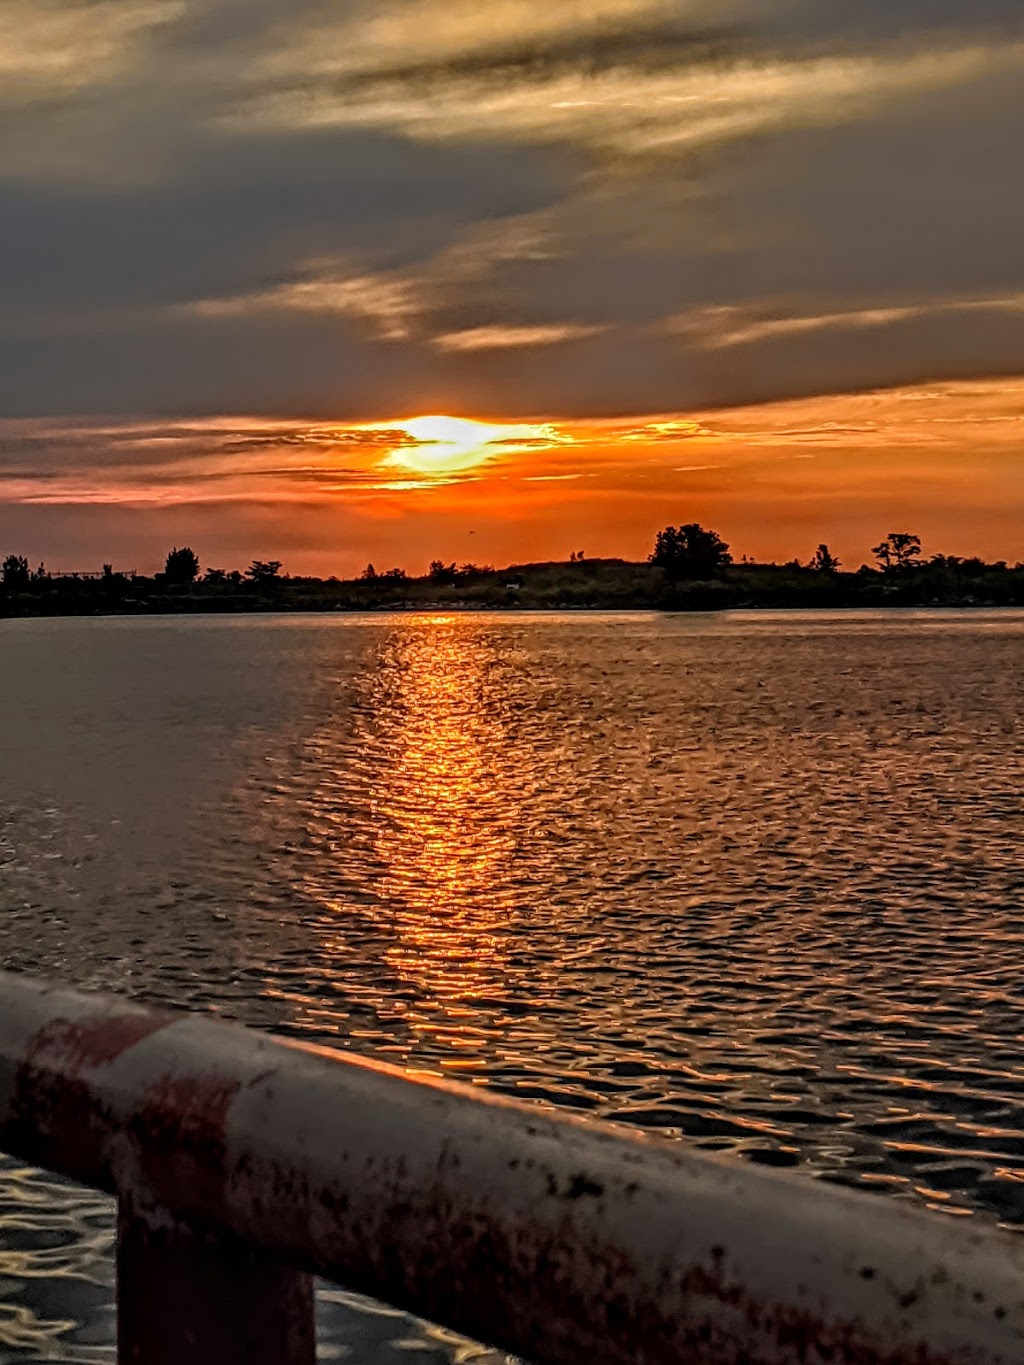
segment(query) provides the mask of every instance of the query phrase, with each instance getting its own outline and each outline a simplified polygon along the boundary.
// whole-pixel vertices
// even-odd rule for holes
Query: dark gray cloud
[[[550,160],[514,147],[421,148],[385,133],[304,133],[263,137],[239,146],[214,141],[172,177],[157,183],[108,186],[0,184],[3,249],[0,253],[0,308],[5,312],[55,306],[69,312],[85,304],[103,311],[127,305],[183,303],[202,298],[264,288],[294,273],[298,261],[370,249],[393,260],[431,254],[444,246],[463,224],[549,205],[565,185]]]
[[[397,408],[433,409],[435,362],[405,347],[365,346],[334,320],[322,317],[144,320],[114,329],[19,338],[0,338],[0,413],[137,414],[259,413],[347,418],[386,416]]]
[[[120,31],[124,12],[111,0],[76,7],[81,23],[70,37],[27,0],[13,0],[25,18],[24,72],[0,96],[0,413],[256,412],[367,417],[443,407],[499,412],[635,412],[947,376],[1010,373],[1022,366],[1019,250],[1024,218],[1016,133],[1024,113],[1024,20],[1018,0],[770,0],[680,5],[643,0],[481,7],[452,0],[406,0],[406,4],[190,0],[181,8],[153,0],[151,19]],[[783,323],[722,344],[712,328],[685,324],[716,309]],[[841,316],[872,311],[893,315],[853,324]]]
[[[926,35],[945,34],[959,43],[978,35],[1019,33],[1024,19],[1016,0],[945,0],[831,0],[826,5],[817,0],[784,0],[773,6],[757,6],[760,22],[770,33],[787,36],[793,42],[835,42],[837,38],[860,40],[911,36],[920,42]]]

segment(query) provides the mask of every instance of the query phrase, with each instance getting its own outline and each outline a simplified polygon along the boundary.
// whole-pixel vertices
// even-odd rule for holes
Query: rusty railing
[[[124,1364],[309,1365],[315,1356],[311,1278],[314,1273],[544,1365],[842,1365],[1007,1365],[1024,1360],[1024,1248],[1007,1234],[742,1163],[718,1160],[668,1144],[344,1055],[295,1045],[198,1016],[163,1014],[115,1000],[53,990],[19,976],[0,975],[0,1150],[118,1196],[119,1353]]]

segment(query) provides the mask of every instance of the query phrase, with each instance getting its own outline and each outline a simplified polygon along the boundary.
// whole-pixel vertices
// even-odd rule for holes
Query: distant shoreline
[[[777,611],[853,613],[859,611],[873,612],[922,611],[1024,611],[1024,603],[1003,603],[983,601],[912,602],[904,601],[827,603],[799,601],[764,603],[738,602],[701,606],[594,604],[589,605],[510,603],[502,605],[470,605],[459,603],[408,603],[371,606],[290,606],[270,601],[228,608],[212,605],[163,604],[126,609],[122,608],[10,612],[0,610],[0,622],[22,620],[150,618],[292,616],[325,616],[449,614],[468,615],[577,613],[585,615],[620,614],[709,615],[740,611],[765,614]]]
[[[299,614],[434,612],[624,611],[711,612],[724,610],[981,609],[1024,607],[1024,567],[940,557],[897,571],[863,568],[855,572],[825,571],[798,564],[732,564],[703,580],[674,579],[652,563],[607,559],[515,565],[504,569],[443,566],[443,572],[412,579],[396,571],[379,575],[369,571],[356,580],[320,579],[279,574],[247,581],[240,573],[175,584],[164,575],[146,577],[109,571],[96,575],[36,575],[12,591],[9,585],[0,589],[0,619],[36,617]]]

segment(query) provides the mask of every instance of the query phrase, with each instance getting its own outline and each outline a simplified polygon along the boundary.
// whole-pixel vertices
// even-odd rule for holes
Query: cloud
[[[770,52],[747,54],[742,46],[727,59],[718,48],[722,38],[650,36],[646,46],[634,35],[610,38],[599,62],[576,43],[565,53],[527,49],[411,67],[354,73],[343,79],[306,82],[293,92],[277,87],[239,112],[237,127],[252,119],[259,126],[382,128],[424,141],[474,141],[495,136],[542,145],[569,143],[612,158],[706,153],[742,139],[802,127],[824,127],[927,91],[952,87],[975,78],[996,63],[1019,68],[1021,49],[1015,45],[1003,53],[984,46],[939,45],[922,51],[912,47],[883,52],[784,56]]]
[[[70,3],[65,0],[6,0],[0,12],[0,87],[3,104],[13,108],[48,101],[111,82],[130,70],[146,40],[184,14],[184,0],[94,0],[92,4]]]
[[[415,284],[398,273],[369,273],[340,276],[317,277],[277,285],[263,292],[241,296],[200,300],[185,306],[187,312],[197,317],[221,318],[242,317],[254,313],[272,313],[278,310],[297,313],[348,316],[369,322],[373,335],[383,341],[401,341],[411,337],[416,322],[427,306]]]
[[[380,341],[404,341],[428,336],[441,349],[484,349],[488,347],[444,345],[445,335],[431,336],[431,322],[450,321],[460,309],[464,313],[474,298],[480,308],[481,286],[496,266],[514,261],[540,261],[556,256],[539,226],[526,219],[508,218],[472,226],[434,257],[410,267],[393,266],[388,270],[368,270],[356,260],[311,260],[296,278],[256,293],[204,299],[183,306],[184,315],[214,318],[229,318],[278,312],[350,317],[366,324],[371,335]],[[571,324],[556,324],[564,330],[573,331]]]
[[[1014,170],[1024,99],[1024,17],[1016,0],[833,0],[562,0],[411,0],[388,6],[357,0],[5,0],[0,9],[0,413],[182,414],[223,411],[371,420],[391,412],[450,409],[494,416],[645,413],[943,377],[1012,372],[1024,364],[1019,298],[1024,189]]]
[[[403,489],[472,480],[482,465],[572,444],[572,437],[552,424],[485,424],[442,418],[395,419],[378,425],[324,424],[223,417],[196,421],[115,423],[92,421],[56,423],[42,419],[0,421],[0,504],[157,505],[249,502],[262,487],[285,503],[305,500],[311,493],[352,495],[399,487],[388,471],[397,467],[409,475],[400,482]]]
[[[707,349],[732,348],[779,338],[800,336],[808,333],[862,331],[889,327],[893,324],[925,319],[991,314],[1019,315],[1024,321],[1024,292],[1001,298],[944,299],[905,306],[851,309],[815,314],[786,313],[769,307],[745,308],[730,306],[702,308],[666,320],[666,329]]]
[[[453,352],[496,351],[520,348],[548,347],[582,339],[596,335],[602,330],[601,326],[566,323],[530,325],[495,325],[478,327],[432,337],[432,344],[439,350]]]
[[[584,476],[610,466],[634,472],[646,463],[685,473],[722,467],[722,458],[764,447],[799,448],[808,445],[846,451],[901,447],[963,449],[967,443],[985,442],[989,448],[1016,449],[1024,423],[1024,380],[997,383],[965,383],[874,392],[846,398],[814,398],[701,413],[687,419],[657,414],[633,423],[612,419],[551,423],[479,423],[440,417],[396,418],[368,425],[234,417],[173,421],[125,421],[17,419],[0,420],[0,486],[7,501],[115,501],[129,493],[128,501],[200,501],[251,497],[261,482],[272,482],[283,496],[305,498],[310,487],[355,491],[379,484],[386,471],[399,466],[430,486],[438,473],[471,475],[479,466],[547,481]],[[694,445],[715,453],[715,464],[697,463]],[[677,463],[685,448],[687,464]]]

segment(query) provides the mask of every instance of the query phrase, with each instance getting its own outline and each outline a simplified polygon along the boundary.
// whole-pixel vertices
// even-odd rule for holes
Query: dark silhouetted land
[[[799,608],[1024,606],[1024,566],[939,555],[927,560],[895,561],[846,573],[821,548],[809,564],[716,563],[706,574],[694,574],[683,564],[574,557],[569,561],[513,565],[503,569],[436,562],[423,577],[410,577],[397,570],[379,573],[369,569],[353,580],[288,576],[277,561],[255,562],[246,573],[211,570],[200,576],[197,560],[176,550],[168,558],[168,572],[152,576],[116,572],[109,566],[97,574],[53,574],[29,570],[24,560],[8,557],[0,586],[0,616],[265,612],[551,609],[715,610],[729,608]]]

